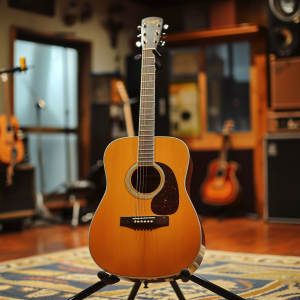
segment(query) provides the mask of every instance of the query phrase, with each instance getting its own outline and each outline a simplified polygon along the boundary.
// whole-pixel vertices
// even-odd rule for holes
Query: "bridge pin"
[[[153,223],[153,220],[149,221],[152,223]]]
[[[147,223],[149,223],[149,220],[147,220]]]

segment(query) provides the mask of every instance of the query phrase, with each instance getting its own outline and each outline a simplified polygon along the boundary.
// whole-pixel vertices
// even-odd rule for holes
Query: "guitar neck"
[[[154,49],[143,49],[142,58],[141,86],[140,101],[139,129],[138,142],[138,166],[153,166],[154,162],[154,144],[155,122],[155,57],[152,51]]]
[[[227,162],[228,151],[229,147],[229,135],[227,135],[223,137],[223,144],[222,148],[220,152],[219,159],[219,171],[223,171],[225,167],[225,163]]]
[[[126,126],[127,136],[135,136],[133,123],[132,116],[131,108],[129,103],[127,102],[129,99],[126,89],[123,82],[121,81],[117,81],[116,83],[117,89],[121,98],[124,103],[123,107],[125,119]]]
[[[7,117],[7,125],[10,126],[11,126],[11,115],[10,98],[9,86],[8,79],[8,74],[6,73],[5,73],[1,74],[1,75],[3,86],[4,94],[5,106],[5,110]]]

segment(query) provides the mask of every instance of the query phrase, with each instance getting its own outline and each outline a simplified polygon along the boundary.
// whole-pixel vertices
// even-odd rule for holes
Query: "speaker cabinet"
[[[286,223],[300,223],[300,139],[300,133],[286,133],[282,134],[278,133],[268,134],[265,138],[265,204],[264,214],[266,221]]]
[[[268,31],[269,39],[269,52],[279,57],[296,56],[300,56],[300,22],[299,24],[300,16],[300,0],[268,0],[268,23],[269,27]]]
[[[35,195],[34,172],[34,166],[27,164],[20,164],[15,167],[14,172],[13,181],[13,185],[9,186],[6,186],[6,166],[1,164],[0,169],[0,222],[5,221],[11,219],[16,219],[25,218],[34,215],[35,211]]]

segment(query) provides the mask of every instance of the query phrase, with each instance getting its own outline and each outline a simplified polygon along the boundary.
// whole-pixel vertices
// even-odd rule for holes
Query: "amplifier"
[[[286,223],[300,223],[300,139],[300,133],[273,133],[265,136],[264,143],[264,160],[265,164],[264,173],[265,201],[264,217],[266,221]]]
[[[267,116],[267,124],[268,132],[272,133],[299,132],[300,134],[300,111],[290,111],[288,112],[269,112]]]
[[[27,164],[21,164],[14,167],[13,185],[9,186],[6,186],[6,166],[1,164],[0,169],[0,220],[1,222],[5,220],[26,218],[35,214],[35,201],[34,166]]]
[[[271,108],[274,110],[295,110],[300,109],[299,87],[300,67],[300,57],[289,57],[287,58],[281,58],[270,61],[270,86]]]

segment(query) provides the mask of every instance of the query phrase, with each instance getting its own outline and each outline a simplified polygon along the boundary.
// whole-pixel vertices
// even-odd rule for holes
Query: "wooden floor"
[[[245,219],[228,219],[220,221],[213,218],[206,218],[202,221],[206,237],[206,249],[265,254],[274,254],[300,256],[300,225],[274,224],[265,223],[263,220],[256,221]],[[57,251],[79,247],[88,245],[88,225],[81,225],[76,230],[67,225],[55,225],[50,227],[28,228],[21,232],[9,233],[0,234],[0,261],[2,261]]]

